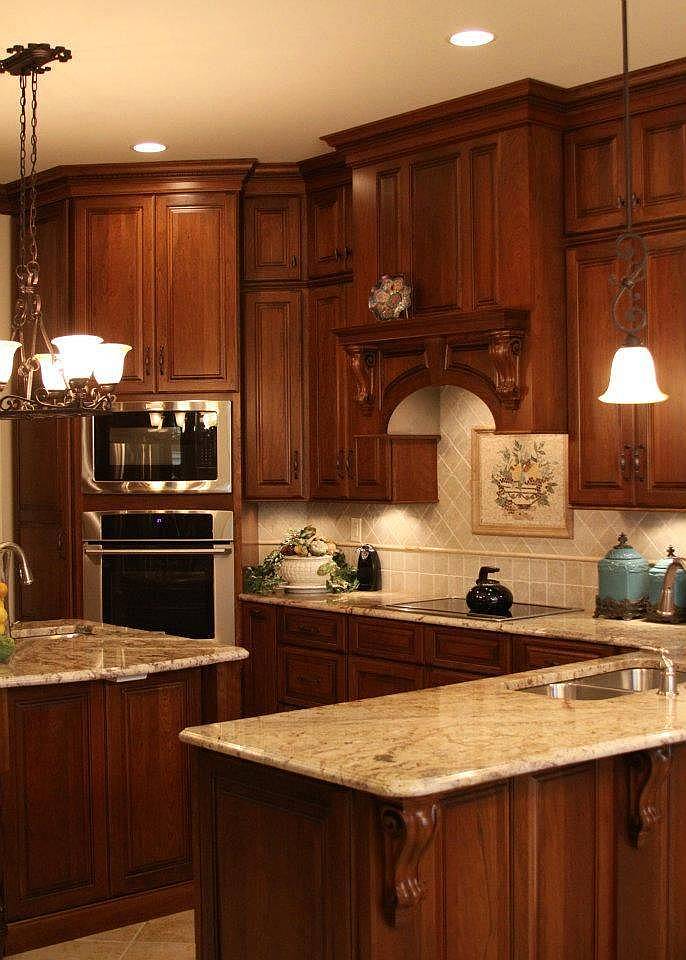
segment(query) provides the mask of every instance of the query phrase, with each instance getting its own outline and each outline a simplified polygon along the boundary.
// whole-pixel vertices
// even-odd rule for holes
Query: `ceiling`
[[[0,11],[0,46],[31,41],[67,45],[75,57],[41,80],[41,168],[68,163],[133,161],[137,156],[128,149],[136,141],[153,138],[169,144],[168,152],[153,159],[184,159],[258,157],[261,161],[297,160],[326,151],[318,136],[528,76],[567,87],[617,73],[620,65],[619,0],[556,0],[377,0],[129,0],[35,0],[31,5],[5,2]],[[630,0],[631,66],[637,68],[686,55],[686,3],[669,0]],[[17,82],[0,75],[0,182],[16,176]],[[475,25],[495,32],[496,43],[477,49],[453,48],[446,42],[449,33]]]

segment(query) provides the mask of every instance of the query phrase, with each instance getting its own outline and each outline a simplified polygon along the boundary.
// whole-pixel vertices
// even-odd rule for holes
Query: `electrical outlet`
[[[352,543],[362,544],[361,525],[361,518],[350,518],[350,539]]]

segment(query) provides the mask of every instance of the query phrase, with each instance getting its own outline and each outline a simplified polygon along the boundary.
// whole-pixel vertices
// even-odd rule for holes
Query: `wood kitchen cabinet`
[[[350,657],[348,664],[348,700],[358,700],[418,690],[424,687],[423,671],[421,667],[411,664],[357,657]]]
[[[686,412],[686,397],[680,372],[686,363],[686,339],[680,307],[686,300],[686,230],[646,235],[648,250],[647,281],[640,292],[649,310],[646,341],[653,353],[661,386],[670,397],[665,403],[643,407],[601,404],[597,399],[607,386],[612,358],[623,337],[611,320],[612,276],[621,276],[623,264],[616,261],[614,242],[588,243],[568,251],[568,336],[570,448],[570,501],[578,506],[635,506],[680,508],[686,506],[686,452],[674,438],[679,436]]]
[[[318,278],[330,276],[350,271],[353,265],[352,232],[352,190],[350,185],[346,184],[313,191],[308,197],[307,216],[308,240],[308,273],[311,278]]]
[[[302,202],[299,196],[260,196],[245,198],[243,202],[243,280],[300,280],[302,275]]]
[[[636,224],[686,216],[686,103],[642,113],[633,117],[631,123],[631,145],[634,167],[634,195],[627,199],[624,166],[624,135],[622,119],[616,119],[585,126],[566,135],[566,228],[569,233],[579,233],[595,230],[621,228],[625,222],[626,204],[630,198]]]
[[[249,651],[249,657],[244,667],[242,681],[243,716],[247,717],[277,712],[278,707],[277,684],[277,634],[276,619],[278,610],[276,606],[260,603],[242,602],[240,606],[241,624],[241,645]]]
[[[296,499],[306,496],[306,451],[304,447],[303,399],[304,395],[301,294],[297,291],[258,291],[244,294],[243,334],[245,393],[245,425],[243,442],[245,453],[245,495],[247,499]]]

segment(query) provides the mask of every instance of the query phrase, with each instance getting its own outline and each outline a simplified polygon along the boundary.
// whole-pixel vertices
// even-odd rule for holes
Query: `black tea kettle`
[[[508,614],[513,603],[513,593],[498,581],[489,579],[489,574],[498,573],[500,568],[494,568],[485,566],[480,568],[476,584],[471,588],[466,597],[466,602],[470,612],[484,614]]]
[[[374,547],[367,545],[363,545],[358,548],[358,553],[357,576],[359,583],[359,591],[377,591],[381,589],[381,567],[378,554]]]

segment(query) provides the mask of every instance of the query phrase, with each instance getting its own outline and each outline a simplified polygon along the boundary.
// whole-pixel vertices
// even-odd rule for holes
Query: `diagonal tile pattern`
[[[513,587],[517,599],[589,607],[594,604],[597,560],[615,543],[619,532],[625,531],[634,547],[652,562],[664,555],[669,544],[686,551],[686,513],[668,512],[576,510],[573,539],[476,536],[471,529],[471,437],[473,428],[494,426],[492,416],[484,403],[475,395],[456,387],[443,387],[440,392],[440,440],[438,452],[439,503],[401,506],[357,503],[260,504],[259,510],[259,539],[264,552],[281,539],[287,529],[312,523],[346,548],[354,560],[354,548],[350,541],[350,518],[355,517],[362,520],[362,539],[380,547],[385,588],[427,595],[463,594],[473,581],[479,566],[486,563],[501,567],[501,578]]]
[[[117,929],[7,957],[7,960],[195,960],[194,921],[194,911],[185,912]]]

